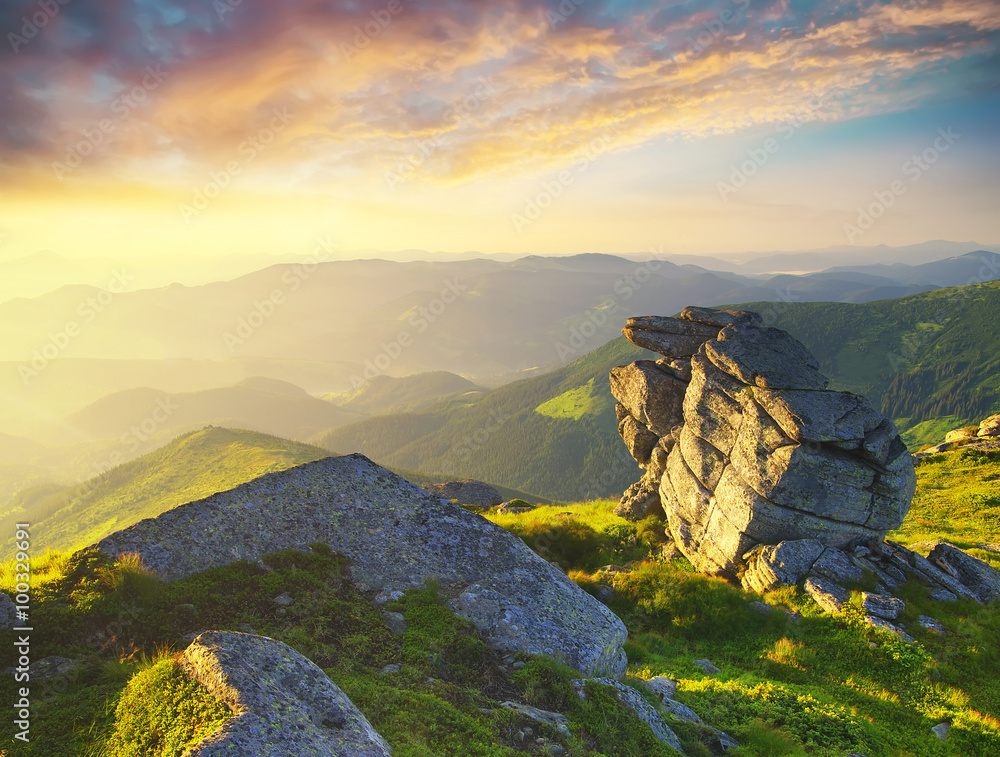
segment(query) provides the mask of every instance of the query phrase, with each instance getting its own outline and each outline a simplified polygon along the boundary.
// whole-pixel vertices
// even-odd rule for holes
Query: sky
[[[907,2],[548,0],[331,0],[178,0],[7,0],[0,20],[0,261],[47,250],[68,257],[310,253],[321,238],[339,249],[467,251],[547,254],[788,250],[844,245],[913,244],[935,238],[1000,243],[1000,4],[992,0],[911,0]]]

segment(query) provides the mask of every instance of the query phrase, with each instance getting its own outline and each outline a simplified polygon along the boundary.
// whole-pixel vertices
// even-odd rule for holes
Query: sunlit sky
[[[51,17],[35,0],[5,2],[0,49],[0,261],[48,249],[64,256],[267,253],[309,250],[317,237],[332,238],[343,248],[542,253],[807,249],[846,244],[910,244],[932,239],[1000,241],[1000,4],[992,0],[916,0],[896,3],[737,0],[666,2],[615,0],[514,0],[238,1],[70,0]]]

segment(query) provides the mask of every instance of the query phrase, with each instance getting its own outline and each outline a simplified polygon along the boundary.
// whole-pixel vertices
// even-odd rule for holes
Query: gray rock
[[[424,487],[428,491],[437,496],[447,500],[454,500],[459,503],[487,508],[497,506],[503,503],[504,499],[496,488],[483,482],[474,480],[460,480],[437,484],[431,484]]]
[[[408,625],[404,617],[401,613],[395,612],[383,611],[383,617],[391,632],[396,635],[401,635],[407,631]]]
[[[812,565],[811,572],[815,575],[828,578],[840,583],[856,583],[861,581],[863,577],[863,570],[855,564],[844,551],[829,546]]]
[[[932,733],[940,740],[946,740],[951,728],[950,724],[946,722],[943,722],[931,728]]]
[[[570,736],[569,723],[568,718],[561,714],[535,708],[531,706],[510,701],[506,701],[500,706],[516,711],[534,721],[548,726],[553,728],[566,736]]]
[[[929,631],[938,635],[945,635],[946,633],[944,625],[935,619],[928,616],[920,615],[917,621],[919,625]]]
[[[706,659],[696,660],[691,663],[701,669],[709,676],[713,676],[721,672],[719,669]]]
[[[286,593],[284,593],[272,599],[273,603],[281,607],[286,607],[292,605],[294,600]]]
[[[688,358],[696,353],[706,340],[716,336],[706,337],[673,334],[630,327],[626,326],[623,330],[623,334],[635,345],[674,358]]]
[[[0,629],[11,629],[18,625],[16,614],[16,605],[10,597],[5,593],[0,592]]]
[[[929,598],[935,601],[953,602],[958,600],[958,597],[952,592],[946,589],[932,589],[928,594]]]
[[[756,615],[763,618],[769,618],[772,612],[775,608],[773,606],[763,602],[757,601],[752,601],[747,603],[747,607]]]
[[[945,440],[946,443],[952,443],[961,444],[966,442],[975,440],[978,437],[976,431],[970,428],[959,428],[946,433]]]
[[[626,628],[609,609],[578,587],[560,571],[530,550],[522,541],[483,518],[442,501],[360,455],[326,459],[262,477],[230,491],[184,505],[107,537],[96,546],[110,556],[137,552],[148,569],[169,581],[240,560],[252,560],[282,549],[308,550],[308,545],[321,541],[351,560],[350,571],[356,583],[383,590],[387,599],[402,589],[423,586],[427,578],[435,578],[443,588],[448,606],[483,630],[497,648],[553,655],[582,672],[621,675],[627,666],[623,649]]]
[[[402,665],[399,663],[393,663],[385,665],[380,671],[380,674],[391,674],[398,673],[402,669]]]
[[[653,385],[674,365],[641,363],[612,370],[612,390],[621,405],[621,432],[630,450],[647,468],[642,480],[629,489],[616,512],[635,519],[655,512],[654,495],[658,495],[673,541],[699,571],[729,577],[754,573],[740,561],[756,544],[775,545],[783,541],[814,540],[823,546],[848,549],[860,543],[881,542],[888,530],[898,527],[907,513],[917,483],[912,458],[892,424],[862,396],[826,390],[827,381],[804,346],[785,332],[760,326],[760,317],[736,311],[725,313],[694,308],[683,311],[680,319],[650,316],[630,320],[626,330],[705,342],[690,358],[690,382],[676,381],[658,402],[671,405],[668,411],[657,410]],[[816,574],[844,580],[858,580],[861,575],[845,556],[831,551]],[[660,437],[656,447],[640,437],[642,426]],[[757,590],[773,584],[775,577],[760,575]],[[678,424],[676,401],[683,387],[682,415]],[[679,349],[672,343],[660,351],[671,358]],[[887,581],[899,580],[884,566]],[[722,327],[714,339],[709,331]]]
[[[886,620],[894,620],[905,608],[905,603],[898,598],[865,592],[862,592],[861,596],[863,609],[870,614]]]
[[[808,577],[805,582],[804,587],[806,591],[821,608],[828,613],[835,614],[842,612],[844,604],[849,600],[850,594],[846,589],[831,580],[815,577]]]
[[[908,642],[915,642],[914,638],[906,633],[902,628],[894,624],[883,618],[870,614],[863,617],[864,622],[868,625],[878,629],[895,635]]]
[[[704,721],[690,708],[685,705],[670,698],[666,698],[662,700],[662,709],[678,720],[692,723],[700,725],[704,725]]]
[[[39,681],[66,676],[78,667],[79,663],[72,659],[60,656],[51,656],[39,659],[30,663],[29,668],[29,673],[31,680]]]
[[[867,435],[874,431],[884,420],[866,398],[846,392],[828,391],[777,390],[758,388],[754,392],[754,398],[777,423],[785,434],[796,441],[831,442],[854,442],[853,447],[860,447]]]
[[[629,414],[619,424],[618,431],[634,459],[644,468],[649,464],[652,451],[657,445],[660,437],[648,430],[645,426]]]
[[[212,757],[239,754],[245,757],[317,754],[348,755],[355,757],[389,757],[392,751],[363,715],[319,667],[285,644],[265,637],[217,631],[202,634],[181,654],[180,663],[188,674],[204,686],[213,697],[227,705],[234,714],[220,729],[185,753],[199,757]]]
[[[776,545],[763,547],[755,552],[747,562],[747,567],[742,579],[743,588],[748,591],[763,593],[783,585],[794,585],[808,573],[825,549],[822,543],[813,539],[783,541]]]
[[[650,689],[662,699],[674,699],[677,689],[677,682],[669,677],[663,676],[657,676],[646,682]]]
[[[1000,598],[1000,572],[981,560],[948,543],[938,542],[933,546],[928,555],[928,561],[948,570],[983,603],[990,603]]]
[[[618,402],[624,406],[630,415],[659,437],[669,434],[672,428],[683,421],[683,403],[687,384],[662,370],[655,362],[639,360],[626,366],[613,368],[610,374],[610,390]]]
[[[615,515],[634,521],[640,520],[650,515],[663,515],[663,511],[659,491],[660,477],[647,471],[643,478],[631,486],[623,495],[619,503],[614,510]]]
[[[693,306],[689,306],[684,308],[680,315],[682,319],[693,321],[721,329],[735,323],[746,323],[759,326],[764,321],[759,314],[753,312],[727,309],[717,310]]]
[[[723,754],[731,750],[740,748],[740,744],[732,737],[728,734],[713,727],[709,727],[715,736],[715,740],[709,744],[714,753],[719,753]]]
[[[677,736],[669,727],[661,714],[637,691],[631,687],[609,678],[588,679],[593,683],[613,688],[620,703],[635,714],[650,727],[655,737],[660,741],[670,746],[677,751],[684,754],[682,746]],[[586,680],[576,679],[571,682],[581,699],[586,699]]]
[[[805,347],[788,333],[775,328],[754,326],[742,323],[735,323],[726,327],[720,332],[718,340],[706,343],[706,354],[715,365],[748,385],[774,389],[825,390],[829,380],[820,373],[818,363]]]

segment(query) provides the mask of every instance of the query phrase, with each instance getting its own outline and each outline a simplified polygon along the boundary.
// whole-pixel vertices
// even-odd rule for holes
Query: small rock
[[[284,593],[271,600],[276,604],[283,607],[286,607],[292,604],[294,600],[286,593]]]
[[[548,745],[548,754],[554,757],[561,757],[567,753],[566,748],[557,743],[551,742]]]
[[[31,663],[29,667],[29,675],[32,680],[44,680],[67,675],[79,664],[75,661],[66,657],[54,656],[43,658]]]
[[[905,602],[894,597],[875,594],[867,592],[862,592],[862,608],[867,612],[878,617],[888,620],[894,620],[905,608]]]
[[[774,608],[770,605],[759,601],[752,601],[747,603],[747,607],[755,614],[763,618],[768,618]]]
[[[805,590],[824,611],[832,614],[836,614],[841,612],[850,595],[846,589],[830,580],[810,577],[805,580]]]
[[[719,669],[706,659],[696,660],[691,663],[701,669],[709,676],[713,676],[721,672]]]
[[[930,599],[937,601],[941,601],[954,602],[958,600],[956,594],[946,589],[936,589],[929,591],[928,595]]]
[[[930,729],[938,739],[943,740],[947,739],[951,726],[948,722],[943,722]]]
[[[685,705],[671,698],[667,698],[662,701],[662,709],[668,712],[674,717],[681,721],[704,725],[703,720],[691,709]]]
[[[946,570],[972,591],[980,602],[987,603],[1000,599],[1000,572],[981,560],[948,543],[940,542],[933,547],[928,555],[928,559]]]
[[[868,625],[878,629],[884,631],[894,634],[903,640],[911,643],[916,642],[914,638],[906,633],[901,627],[897,626],[882,618],[871,615],[864,615],[864,622]]]
[[[526,668],[526,663],[522,661],[513,662],[512,669],[516,671],[522,670],[525,666]]]
[[[613,587],[606,584],[598,584],[595,591],[595,596],[602,602],[606,604],[615,596],[615,590]]]
[[[402,613],[383,611],[383,616],[390,630],[396,635],[401,635],[406,632],[408,627],[405,619]]]
[[[677,688],[677,682],[674,680],[665,676],[657,676],[647,681],[647,685],[662,699],[674,699]]]
[[[197,614],[197,611],[195,605],[188,603],[185,603],[177,605],[176,609],[179,614],[185,614],[183,615],[193,616]]]
[[[945,635],[945,629],[942,623],[931,617],[921,615],[918,619],[918,624],[929,631],[938,635]]]
[[[655,737],[683,754],[683,748],[677,736],[668,726],[661,713],[652,706],[637,690],[618,681],[607,678],[588,679],[594,683],[614,688],[619,702],[634,713],[651,728]],[[583,678],[570,681],[582,700],[586,698],[586,682]]]
[[[510,701],[505,701],[501,706],[515,711],[539,723],[546,725],[555,729],[566,736],[570,735],[568,718],[561,714],[536,708],[526,705]],[[531,729],[524,729],[526,733],[530,735]]]
[[[385,665],[380,671],[381,674],[390,674],[399,672],[403,666],[399,663],[393,663]]]
[[[725,753],[733,749],[737,749],[740,745],[733,737],[722,731],[713,727],[710,727],[716,738],[714,742],[709,744],[710,748],[716,753]]]
[[[376,605],[386,604],[391,601],[395,601],[401,599],[404,595],[402,591],[390,587],[385,589],[384,589],[378,594],[376,596],[373,601]]]

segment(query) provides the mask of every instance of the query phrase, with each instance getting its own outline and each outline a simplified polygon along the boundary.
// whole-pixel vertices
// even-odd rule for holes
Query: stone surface
[[[633,417],[629,415],[620,422],[618,430],[630,453],[639,464],[644,467],[648,466],[652,452],[659,442],[659,437]]]
[[[456,501],[460,504],[472,505],[487,508],[500,505],[504,502],[504,498],[495,487],[480,481],[470,480],[460,480],[437,484],[431,484],[423,487],[428,491],[444,499]]]
[[[863,577],[863,570],[842,550],[834,548],[827,548],[819,558],[812,564],[811,572],[815,575],[828,578],[840,583],[846,582],[851,583],[856,583],[861,581]]]
[[[940,740],[946,740],[951,728],[950,724],[946,722],[943,722],[931,728],[932,733]]]
[[[705,721],[690,708],[685,705],[670,698],[665,698],[662,702],[662,709],[677,719],[683,721],[703,725]]]
[[[793,579],[792,573],[780,578],[764,562],[757,569],[742,562],[756,545],[776,545],[784,541],[813,540],[824,547],[848,550],[857,545],[882,541],[888,531],[902,524],[917,484],[912,459],[891,421],[880,414],[863,396],[829,390],[816,361],[801,343],[783,331],[762,326],[759,316],[744,312],[685,308],[680,319],[652,316],[630,319],[624,333],[631,339],[636,331],[706,341],[690,358],[690,380],[686,383],[671,373],[670,407],[662,417],[651,384],[662,379],[666,365],[682,359],[686,368],[688,348],[666,343],[658,346],[663,358],[658,378],[652,371],[657,364],[639,362],[612,371],[612,390],[622,407],[620,432],[631,452],[647,468],[642,480],[628,490],[616,512],[634,520],[662,510],[676,545],[698,570],[732,579],[738,575],[756,592]],[[849,582],[860,579],[859,569],[842,553],[830,551],[816,574]],[[641,435],[642,427],[660,437],[657,446]],[[675,402],[683,386],[680,423]]]
[[[701,669],[708,675],[711,676],[715,675],[721,672],[719,669],[706,659],[694,660],[692,664]]]
[[[482,518],[414,486],[359,454],[326,459],[262,477],[227,492],[175,508],[103,539],[97,546],[111,557],[137,552],[148,569],[169,581],[240,560],[253,561],[266,554],[285,549],[308,550],[310,544],[321,542],[350,559],[353,581],[378,590],[386,602],[407,588],[422,587],[427,579],[437,579],[452,610],[476,624],[497,648],[553,655],[585,674],[621,675],[625,669],[625,626],[609,609],[574,584],[562,572],[530,550],[523,541]]]
[[[683,754],[683,748],[677,736],[669,727],[661,714],[637,691],[631,687],[609,678],[588,679],[592,683],[613,688],[620,703],[635,714],[650,727],[654,735],[657,739]],[[586,698],[586,684],[588,680],[577,679],[571,682],[582,700]]]
[[[670,433],[671,429],[683,421],[683,402],[687,384],[659,367],[655,362],[640,360],[629,365],[612,369],[610,376],[611,393],[633,418],[659,437]]]
[[[561,714],[536,708],[526,705],[510,701],[504,701],[501,706],[510,709],[514,710],[534,721],[551,727],[568,737],[570,734],[568,718]]]
[[[407,631],[408,625],[404,617],[401,613],[384,611],[382,614],[390,630],[394,635],[401,635]]]
[[[928,555],[928,560],[939,567],[948,570],[961,584],[970,589],[981,603],[990,603],[1000,598],[1000,573],[985,562],[945,542],[937,542],[931,549]]]
[[[219,757],[237,754],[243,757],[282,757],[294,755],[334,755],[338,757],[389,757],[392,751],[363,715],[319,667],[287,645],[266,637],[216,631],[202,634],[181,654],[180,663],[185,671],[232,711],[233,715],[220,729],[185,753],[197,757]]]
[[[747,563],[746,571],[741,579],[744,590],[762,593],[783,585],[794,585],[811,570],[814,564],[826,548],[823,544],[813,539],[784,541],[776,545],[762,547]]]
[[[902,628],[879,616],[869,614],[864,616],[863,620],[868,625],[878,629],[895,635],[907,642],[915,642],[914,638],[905,632]]]
[[[938,635],[945,635],[946,632],[943,624],[935,619],[928,616],[920,615],[917,621],[919,625],[929,631]]]
[[[828,613],[835,614],[842,612],[844,604],[849,600],[850,594],[845,588],[830,580],[816,577],[808,577],[805,582],[804,587],[806,591],[821,608]]]
[[[674,680],[665,676],[657,676],[647,681],[648,686],[662,699],[674,699],[677,689],[677,682]]]
[[[894,597],[881,595],[868,592],[862,592],[861,596],[863,609],[870,614],[886,620],[894,620],[905,608],[905,603],[901,600]]]

